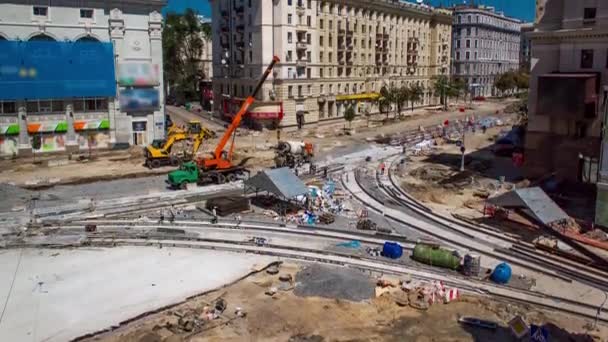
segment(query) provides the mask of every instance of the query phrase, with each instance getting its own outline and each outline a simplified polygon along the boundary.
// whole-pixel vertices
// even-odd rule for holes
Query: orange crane
[[[232,160],[235,142],[237,128],[239,127],[243,116],[248,110],[251,105],[254,101],[257,94],[265,81],[271,72],[275,64],[279,62],[279,58],[274,56],[252,93],[246,99],[237,113],[234,117],[230,125],[216,146],[215,149],[210,158],[203,158],[198,161],[199,166],[204,170],[223,170],[230,169],[234,167]],[[231,142],[228,151],[224,151],[225,146],[231,138]]]

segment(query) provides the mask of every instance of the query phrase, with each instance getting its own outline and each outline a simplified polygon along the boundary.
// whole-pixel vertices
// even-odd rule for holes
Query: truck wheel
[[[231,183],[231,182],[235,182],[237,179],[237,178],[236,174],[232,173],[227,176],[227,181]]]
[[[178,158],[172,157],[170,160],[170,164],[173,166],[178,166],[179,164],[179,160]]]
[[[225,176],[221,174],[217,174],[216,183],[219,184],[224,184],[226,182],[226,178]]]
[[[150,169],[152,169],[152,167],[151,160],[147,159],[145,162],[145,166]]]
[[[182,190],[186,190],[187,188],[187,182],[183,182],[179,184],[179,188]]]
[[[156,159],[152,160],[150,162],[152,168],[157,168],[161,166],[160,160]]]

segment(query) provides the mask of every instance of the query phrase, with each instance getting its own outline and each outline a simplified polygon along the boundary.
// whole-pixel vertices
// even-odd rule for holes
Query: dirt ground
[[[93,151],[91,160],[86,152],[75,155],[69,161],[67,155],[40,155],[33,158],[20,158],[12,160],[0,160],[0,183],[7,182],[17,185],[26,185],[69,184],[149,175],[166,173],[174,168],[169,166],[151,170],[144,166],[143,147],[134,146],[127,151]],[[404,111],[401,119],[394,119],[395,113],[390,114],[390,122],[383,125],[372,122],[369,126],[366,119],[353,120],[352,127],[356,133],[349,136],[343,134],[344,123],[330,124],[312,128],[305,127],[302,131],[281,133],[281,139],[306,140],[315,144],[317,153],[328,151],[336,147],[367,143],[365,139],[380,134],[389,134],[440,123],[447,119],[451,120],[471,115],[490,115],[505,108],[510,100],[498,102],[490,101],[474,104],[472,108],[463,113],[458,112],[456,105],[447,112],[417,108],[414,112]],[[254,170],[272,166],[274,154],[271,148],[277,141],[277,132],[266,130],[258,132],[241,129],[237,135],[237,145],[235,151],[235,159],[252,157],[248,163]],[[219,138],[215,138],[204,142],[198,155],[205,155],[212,150]],[[374,120],[381,120],[386,117],[375,116]]]
[[[516,185],[520,170],[513,165],[510,158],[500,157],[495,156],[490,148],[498,134],[502,131],[511,129],[509,125],[489,128],[484,135],[480,130],[474,133],[468,132],[465,137],[466,158],[465,172],[460,172],[461,153],[458,146],[437,140],[438,144],[423,155],[411,156],[405,167],[397,172],[402,182],[402,187],[409,193],[426,204],[433,209],[447,214],[455,212],[473,218],[482,217],[483,205],[485,198],[510,190]],[[505,176],[506,181],[500,186],[499,176]]]
[[[288,274],[295,275],[299,268],[296,264],[281,265],[279,275],[270,275],[265,272],[258,273],[232,285],[124,325],[116,330],[94,337],[88,340],[109,342],[198,341],[423,341],[515,341],[507,327],[507,322],[516,315],[520,315],[530,324],[544,324],[549,328],[554,341],[598,341],[607,336],[605,327],[588,331],[584,328],[590,324],[581,319],[541,311],[525,305],[511,304],[480,297],[462,296],[459,300],[446,304],[434,304],[425,312],[406,306],[398,306],[391,296],[384,295],[362,302],[296,296],[291,289],[280,290],[272,297],[265,294],[269,287],[276,286],[279,276]],[[486,330],[469,326],[461,326],[457,320],[463,316],[471,316],[498,323],[497,330]],[[219,319],[209,321],[199,318],[206,307],[212,307],[220,297],[226,301],[227,307]],[[242,318],[234,313],[240,308],[247,314]],[[589,333],[592,337],[581,335]]]

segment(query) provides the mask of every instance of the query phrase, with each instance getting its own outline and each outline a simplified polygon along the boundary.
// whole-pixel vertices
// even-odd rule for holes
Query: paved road
[[[225,123],[216,119],[212,118],[210,115],[201,113],[202,114],[198,114],[188,111],[183,108],[172,106],[166,105],[167,112],[173,121],[178,124],[187,124],[191,120],[197,120],[201,121],[203,125],[215,131],[216,133],[223,132],[225,129],[224,125]]]

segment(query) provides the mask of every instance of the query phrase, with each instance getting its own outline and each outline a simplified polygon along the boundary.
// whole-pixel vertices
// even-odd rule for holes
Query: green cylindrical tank
[[[412,258],[417,261],[434,266],[438,266],[455,270],[459,267],[460,263],[460,258],[454,255],[452,251],[446,250],[435,246],[419,243],[415,246]]]

